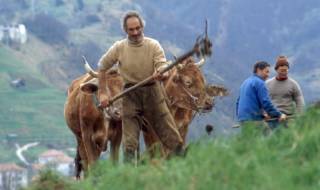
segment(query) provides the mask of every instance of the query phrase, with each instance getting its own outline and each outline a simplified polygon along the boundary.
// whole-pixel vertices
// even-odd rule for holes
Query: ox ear
[[[184,67],[184,65],[180,63],[176,65],[176,67],[178,71],[183,69]]]
[[[86,93],[91,94],[95,93],[98,89],[98,85],[94,83],[88,82],[86,83],[84,83],[80,85],[80,89],[81,91]]]
[[[207,85],[206,87],[206,91],[208,95],[212,97],[215,96],[226,96],[228,95],[228,91],[225,87],[216,85]]]

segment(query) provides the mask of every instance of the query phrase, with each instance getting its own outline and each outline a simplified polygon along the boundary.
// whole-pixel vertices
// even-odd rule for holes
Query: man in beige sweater
[[[276,61],[275,68],[277,75],[266,82],[272,102],[281,112],[285,114],[289,117],[292,117],[303,112],[304,106],[305,105],[304,100],[303,94],[299,85],[295,80],[288,76],[289,68],[289,62],[286,56],[279,56]],[[277,127],[277,124],[270,126]]]
[[[144,124],[153,128],[163,145],[170,150],[174,154],[181,154],[183,151],[182,139],[177,129],[173,118],[167,106],[163,92],[158,81],[147,84],[129,93],[122,98],[123,111],[122,115],[123,133],[123,141],[125,161],[133,161],[135,153],[139,145],[139,134]],[[119,71],[123,79],[125,84],[124,88],[128,88],[148,77],[156,74],[159,69],[166,66],[166,60],[164,52],[158,41],[148,37],[144,37],[143,33],[144,27],[144,21],[138,13],[134,12],[128,12],[123,19],[123,29],[127,34],[127,38],[116,42],[111,47],[101,58],[99,62],[99,87],[104,87],[106,79],[105,73],[109,69],[117,62]],[[102,107],[108,106],[108,101],[107,90],[104,88],[100,88],[101,91],[99,96]]]

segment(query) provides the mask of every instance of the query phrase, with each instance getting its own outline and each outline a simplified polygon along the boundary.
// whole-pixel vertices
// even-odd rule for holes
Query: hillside
[[[102,161],[96,166],[87,179],[79,182],[63,179],[49,172],[43,173],[39,180],[29,187],[30,190],[37,189],[37,187],[44,187],[49,190],[59,186],[62,189],[82,189],[86,190],[115,189],[205,189],[224,189],[229,190],[235,189],[239,190],[254,189],[288,189],[292,190],[301,189],[319,189],[319,179],[320,175],[319,171],[320,147],[319,141],[320,137],[320,108],[309,108],[306,114],[299,118],[287,128],[283,128],[268,136],[263,136],[255,130],[247,130],[230,138],[221,138],[211,139],[205,138],[198,142],[191,145],[190,150],[185,158],[174,159],[167,161],[156,160],[141,164],[136,167],[121,164],[117,166],[112,165],[109,161]],[[247,129],[253,129],[251,125]]]
[[[56,143],[57,142],[66,143],[73,142],[71,134],[66,127],[63,118],[63,106],[65,99],[65,92],[62,91],[53,86],[46,78],[47,77],[37,71],[37,65],[32,62],[31,57],[28,61],[28,56],[24,56],[23,50],[17,51],[3,47],[0,47],[0,82],[1,86],[0,99],[0,124],[1,128],[0,133],[0,137],[2,140],[1,149],[6,149],[7,143],[11,140],[15,143],[23,144],[29,142],[42,141],[43,145]],[[23,79],[25,81],[25,85],[17,88],[10,85],[10,82],[19,78]],[[15,150],[11,149],[9,155],[5,153],[0,158],[0,162],[10,160],[16,156],[12,155]],[[8,138],[13,135],[15,135],[13,139]],[[18,57],[22,57],[25,59],[18,59]]]
[[[281,1],[271,0],[254,1],[250,0],[239,1],[225,0],[214,0],[188,1],[183,3],[177,0],[173,0],[169,2],[164,0],[153,2],[146,0],[140,0],[142,9],[147,18],[147,22],[156,25],[153,32],[159,38],[171,39],[178,47],[184,47],[198,34],[203,30],[203,23],[206,18],[209,22],[209,33],[214,45],[214,52],[212,57],[204,67],[204,71],[209,81],[227,86],[230,90],[230,98],[223,100],[222,105],[219,109],[225,116],[234,117],[235,102],[241,82],[252,73],[252,65],[258,60],[263,60],[268,61],[273,66],[276,56],[283,54],[288,56],[291,62],[290,75],[296,79],[300,83],[305,96],[306,102],[311,102],[318,99],[320,80],[319,69],[320,63],[318,59],[319,52],[320,30],[319,24],[320,20],[320,1],[315,0],[301,1],[295,1],[285,0]],[[167,14],[170,18],[170,22],[165,19]],[[275,75],[273,69],[271,75]]]
[[[15,144],[23,145],[32,142],[40,142],[40,144],[25,153],[26,159],[33,162],[41,151],[50,148],[66,149],[75,147],[75,138],[66,125],[64,120],[63,111],[67,87],[74,78],[84,73],[81,56],[85,55],[90,62],[96,63],[106,44],[110,44],[117,37],[113,35],[106,36],[104,30],[110,23],[109,19],[101,25],[96,25],[103,13],[91,16],[91,12],[95,12],[100,2],[96,1],[86,4],[85,11],[81,11],[80,2],[69,2],[59,1],[63,4],[52,1],[30,2],[1,0],[0,25],[5,26],[15,23],[24,23],[28,30],[28,41],[24,44],[19,44],[9,41],[0,41],[0,101],[1,105],[0,112],[0,136],[1,140],[0,151],[0,162],[20,162],[15,154]],[[16,80],[22,80],[24,85],[20,87],[14,87],[10,83]],[[101,9],[105,6],[119,6],[124,3],[101,3]],[[117,12],[110,12],[106,15],[117,15]],[[75,152],[69,152],[72,156]]]
[[[290,74],[300,83],[308,104],[318,99],[320,75],[318,56],[320,40],[319,24],[320,16],[319,12],[320,4],[318,0],[311,0],[300,2],[266,0],[254,2],[249,0],[240,1],[222,0],[203,0],[197,1],[187,0],[183,2],[176,0],[169,1],[163,0],[156,1],[142,0],[134,1],[122,0],[118,1],[86,0],[69,1],[63,0],[35,1],[0,0],[0,25],[7,25],[21,23],[25,24],[28,30],[29,37],[27,43],[19,46],[12,44],[6,45],[3,41],[0,45],[0,67],[1,101],[2,105],[0,122],[1,128],[0,133],[3,137],[11,133],[19,134],[19,138],[39,137],[48,135],[58,137],[66,135],[70,141],[74,140],[65,125],[62,113],[66,90],[69,83],[84,72],[81,56],[85,55],[92,66],[96,67],[99,58],[106,49],[116,40],[125,36],[120,25],[121,15],[128,10],[138,10],[145,17],[146,23],[145,34],[159,40],[166,52],[168,58],[172,59],[173,54],[179,55],[188,50],[193,44],[197,36],[203,33],[205,19],[209,20],[209,36],[213,40],[214,48],[213,55],[202,68],[208,82],[226,86],[230,92],[230,97],[216,100],[216,105],[213,112],[195,118],[190,128],[189,139],[193,140],[198,139],[205,134],[205,125],[212,124],[215,128],[215,136],[233,134],[231,127],[236,119],[234,114],[235,102],[241,82],[251,74],[251,68],[253,63],[258,60],[265,60],[273,64],[276,56],[282,54],[288,55],[292,63]],[[21,89],[16,89],[9,86],[9,82],[22,76],[28,85]]]

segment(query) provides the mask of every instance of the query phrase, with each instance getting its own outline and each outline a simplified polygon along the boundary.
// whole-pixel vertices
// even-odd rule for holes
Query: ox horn
[[[205,59],[204,58],[200,58],[202,59],[198,62],[194,64],[196,65],[200,68],[205,62]]]
[[[184,65],[183,65],[179,63],[179,64],[176,65],[176,67],[179,71],[180,70],[184,68]]]
[[[84,60],[85,64],[84,65],[86,72],[90,74],[92,77],[97,78],[98,78],[98,73],[93,70],[89,64],[84,56],[82,56]]]

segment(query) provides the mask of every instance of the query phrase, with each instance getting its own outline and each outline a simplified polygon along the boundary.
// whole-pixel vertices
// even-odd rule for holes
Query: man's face
[[[265,67],[264,69],[257,69],[257,75],[258,75],[265,80],[269,77],[270,70],[269,67]]]
[[[279,66],[276,71],[278,76],[278,77],[283,78],[287,78],[289,69],[288,66]]]
[[[126,27],[126,32],[128,35],[129,40],[135,42],[141,42],[143,38],[143,28],[140,23],[138,18],[136,17],[131,17],[127,19],[126,23],[127,29]]]

